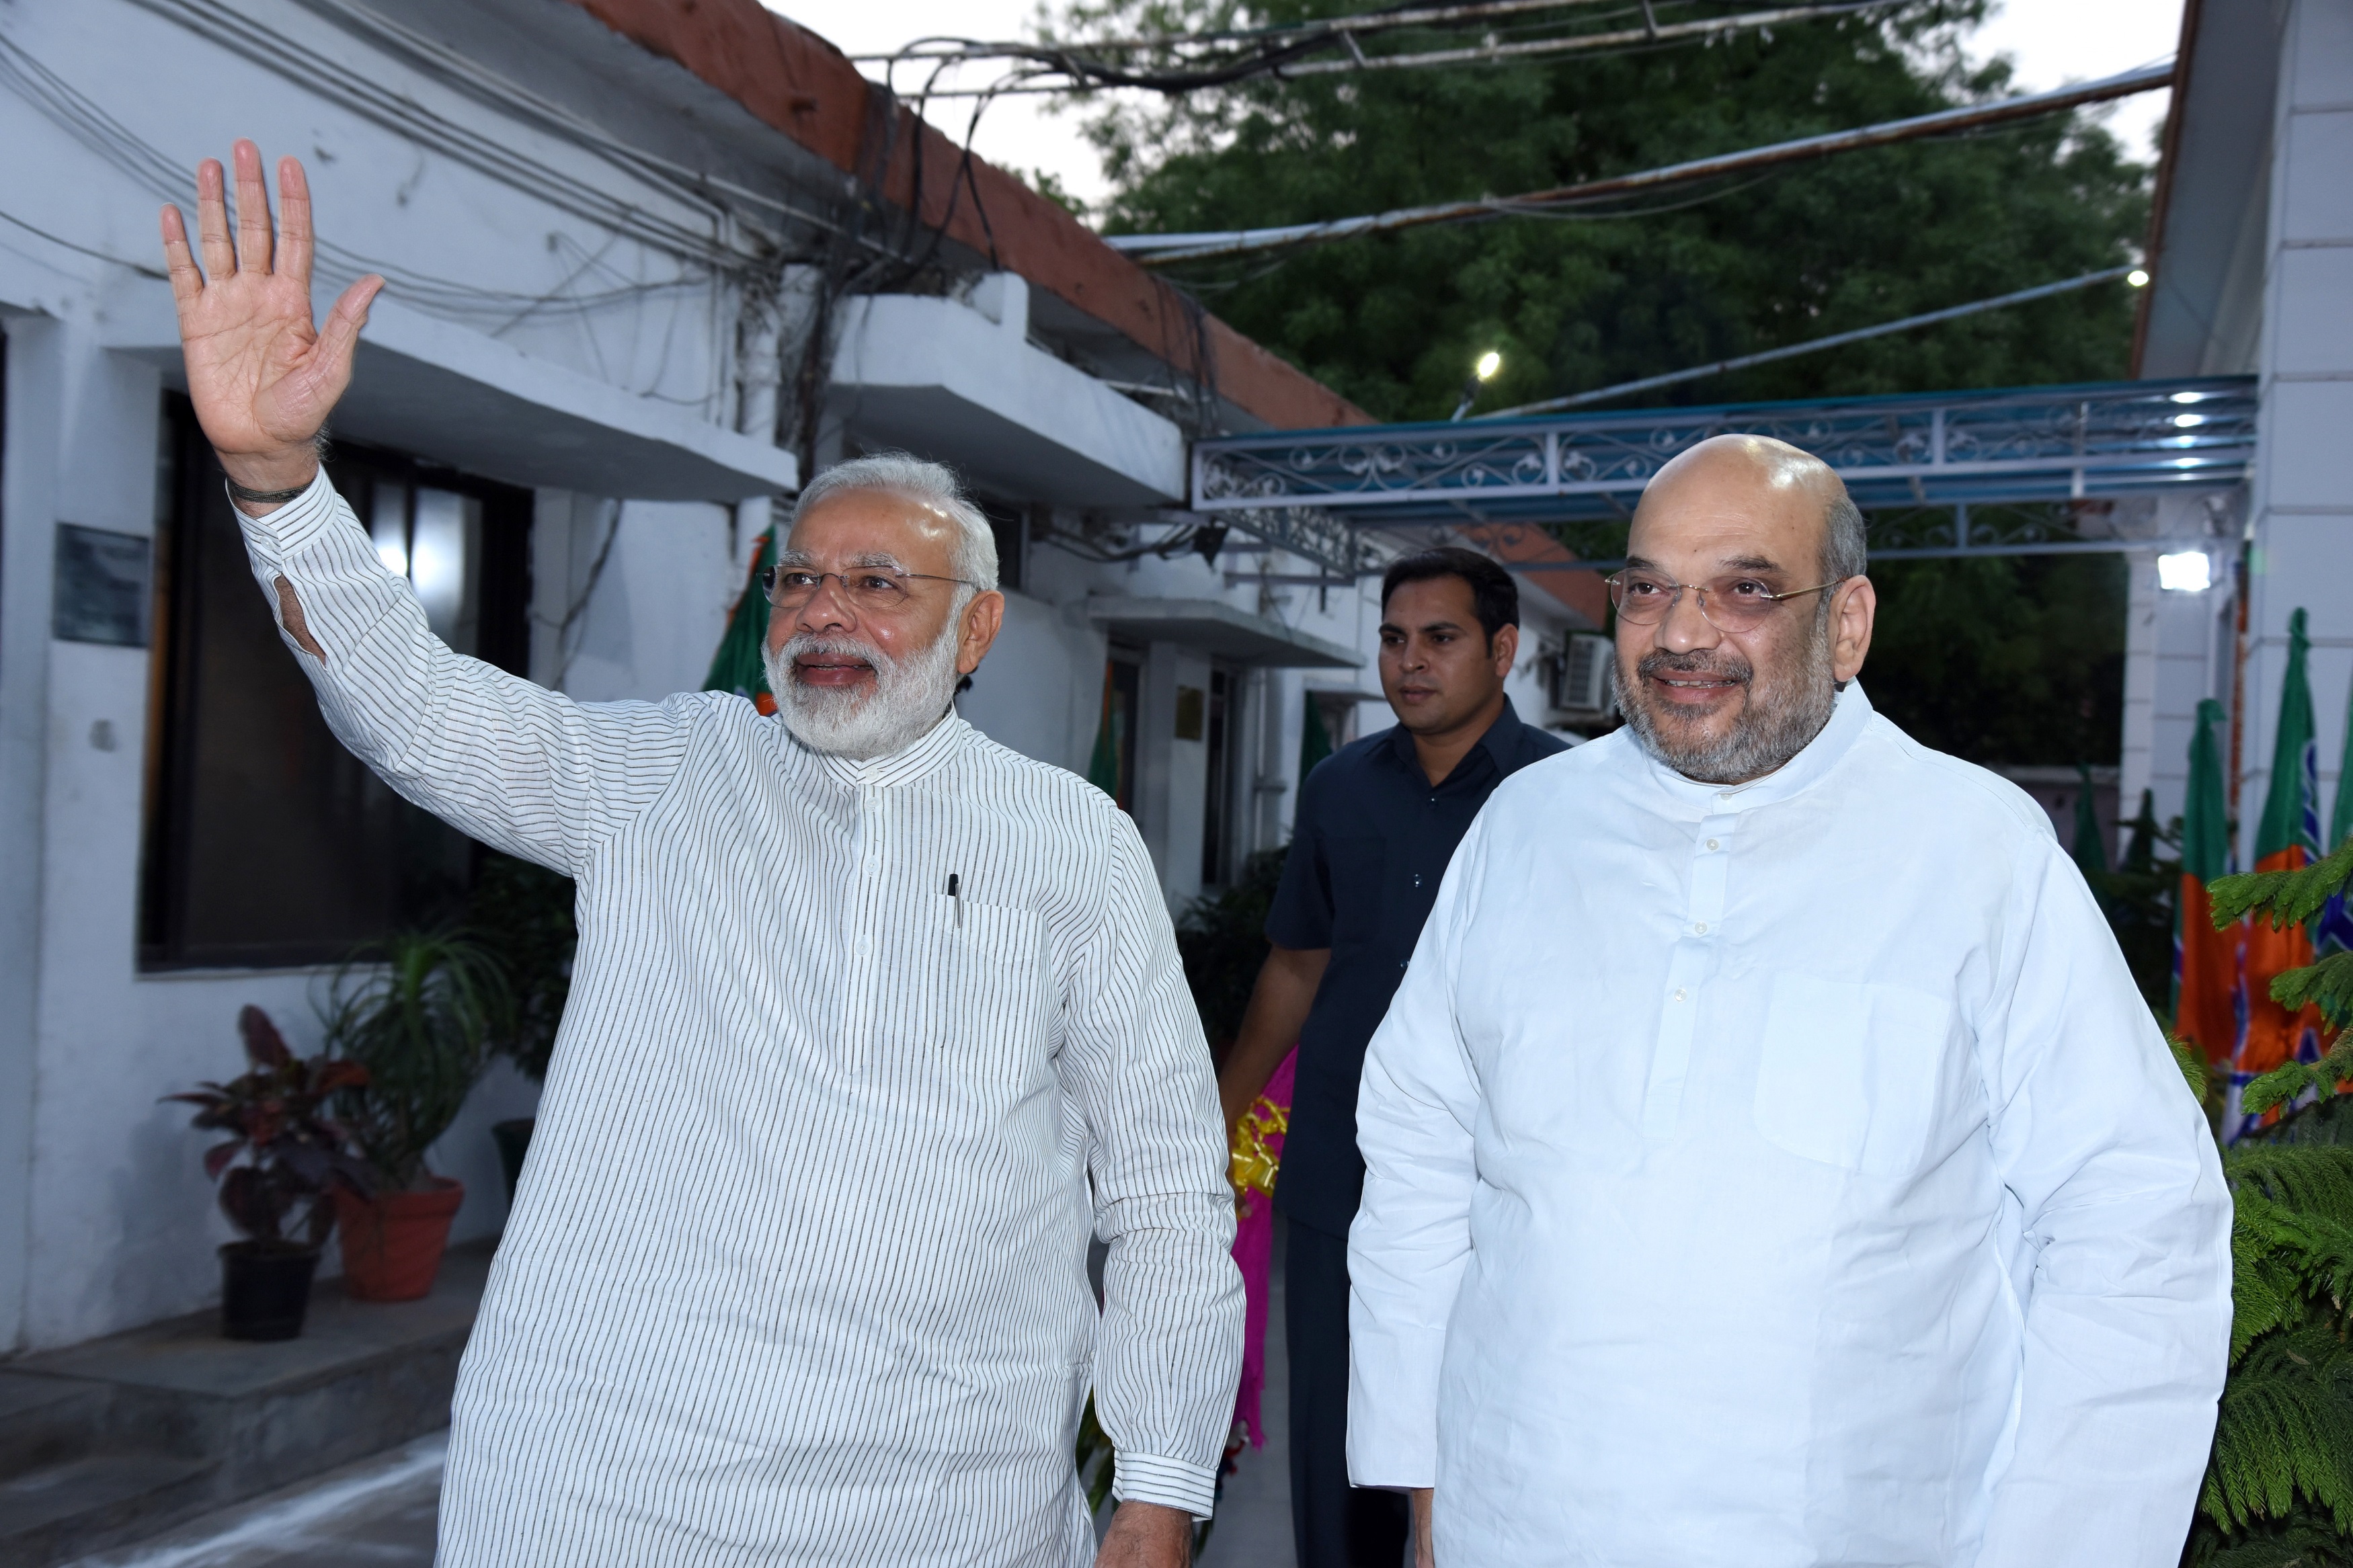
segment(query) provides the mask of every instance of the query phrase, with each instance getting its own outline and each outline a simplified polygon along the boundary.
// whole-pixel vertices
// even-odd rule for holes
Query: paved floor
[[[206,1517],[134,1547],[85,1558],[69,1568],[431,1568],[445,1435],[436,1435],[261,1499]],[[1278,1244],[1262,1409],[1265,1447],[1243,1451],[1227,1485],[1199,1568],[1291,1568],[1293,1562],[1288,1497],[1286,1360],[1282,1340],[1282,1275]]]

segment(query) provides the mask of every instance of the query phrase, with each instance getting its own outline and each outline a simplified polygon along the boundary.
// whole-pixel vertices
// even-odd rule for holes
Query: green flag
[[[2227,720],[2221,702],[2208,699],[2200,700],[2189,758],[2189,773],[2182,832],[2181,858],[2182,873],[2205,884],[2229,872],[2231,860],[2223,763],[2216,731]]]
[[[2095,791],[2089,766],[2079,763],[2080,785],[2075,805],[2073,858],[2079,868],[2088,875],[2107,871],[2106,854],[2096,809]]]
[[[762,655],[766,633],[768,606],[764,587],[764,574],[775,563],[775,536],[773,528],[759,536],[744,589],[734,605],[702,689],[732,691],[750,699],[762,714],[774,714],[777,706],[768,686]]]
[[[2271,869],[2263,862],[2298,847],[2316,859],[2320,854],[2316,768],[2316,727],[2307,673],[2308,641],[2306,611],[2299,606],[2290,616],[2288,659],[2282,689],[2281,707],[2264,809],[2258,826],[2254,855],[2258,869]]]
[[[1323,718],[1322,706],[1312,692],[1305,694],[1300,756],[1300,777],[1303,784],[1315,765],[1331,754],[1334,749]]]
[[[2239,927],[2218,932],[2212,921],[2209,884],[2229,871],[2232,863],[2222,754],[2216,732],[2227,718],[2221,703],[2210,699],[2200,701],[2188,759],[2189,772],[2182,830],[2181,873],[2176,900],[2174,1005],[2174,1032],[2199,1046],[2211,1061],[2229,1061],[2236,1048],[2238,1027],[2234,997],[2238,975]]]

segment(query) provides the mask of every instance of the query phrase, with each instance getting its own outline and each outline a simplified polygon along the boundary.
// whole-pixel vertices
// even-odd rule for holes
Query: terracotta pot
[[[223,1265],[222,1331],[225,1338],[259,1342],[283,1341],[300,1336],[320,1255],[314,1250],[249,1240],[222,1246],[218,1250]]]
[[[379,1193],[374,1199],[361,1200],[340,1185],[334,1191],[347,1293],[355,1300],[380,1301],[411,1300],[426,1297],[432,1288],[453,1220],[465,1194],[460,1182],[433,1177],[434,1185],[423,1191]]]

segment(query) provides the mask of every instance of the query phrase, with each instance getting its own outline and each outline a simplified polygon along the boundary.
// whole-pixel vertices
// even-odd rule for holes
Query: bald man
[[[1473,1564],[2168,1566],[2178,1560],[2210,1442],[2229,1340],[2229,1205],[2212,1141],[2088,890],[2032,800],[1992,773],[1922,748],[1871,708],[1859,683],[1875,614],[1860,514],[1827,467],[1777,441],[1733,436],[1699,444],[1660,470],[1641,500],[1613,593],[1621,731],[1505,780],[1462,841],[1365,1067],[1356,1123],[1368,1173],[1353,1235],[1349,1467],[1355,1483],[1412,1491],[1420,1563]]]

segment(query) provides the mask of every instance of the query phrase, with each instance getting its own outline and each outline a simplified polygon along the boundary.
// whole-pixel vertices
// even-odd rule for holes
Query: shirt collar
[[[829,779],[846,789],[899,787],[918,782],[938,772],[963,752],[974,731],[952,709],[919,739],[892,753],[860,761],[814,752],[786,733],[788,743],[805,755],[813,758]]]
[[[1507,696],[1498,715],[1472,750],[1486,752],[1501,774],[1512,772],[1513,759],[1521,746],[1525,722],[1519,720],[1513,704]],[[1419,780],[1426,780],[1411,735],[1399,722],[1389,731],[1392,754]],[[1454,773],[1449,773],[1447,782],[1452,782],[1462,768],[1459,763]]]
[[[1873,711],[1858,681],[1851,681],[1836,698],[1830,719],[1810,742],[1778,771],[1743,784],[1728,785],[1704,783],[1686,778],[1651,754],[1630,732],[1626,737],[1651,778],[1674,800],[1706,813],[1743,810],[1791,798],[1825,777],[1845,755],[1868,724]]]

